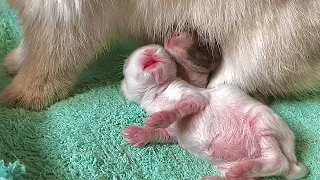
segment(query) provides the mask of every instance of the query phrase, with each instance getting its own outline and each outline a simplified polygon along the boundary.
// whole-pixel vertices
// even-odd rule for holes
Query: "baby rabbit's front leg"
[[[158,112],[155,113],[148,118],[145,122],[146,127],[153,128],[166,128],[176,121],[190,115],[198,112],[205,108],[209,102],[210,101],[206,98],[202,96],[197,94],[198,95],[185,95],[177,104],[172,110],[166,110]]]
[[[140,147],[144,146],[148,143],[152,142],[161,143],[172,143],[176,142],[176,140],[172,133],[171,129],[167,128],[168,129],[164,129],[158,128],[160,129],[154,129],[137,126],[128,126],[124,132],[123,133],[123,134],[126,138],[126,142],[130,144],[134,147]]]

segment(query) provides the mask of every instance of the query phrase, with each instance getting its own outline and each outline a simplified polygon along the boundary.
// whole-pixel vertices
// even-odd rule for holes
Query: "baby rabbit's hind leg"
[[[290,136],[288,132],[288,134],[285,138],[284,136],[283,139],[279,140],[279,144],[281,148],[283,153],[287,158],[289,162],[289,171],[285,173],[285,177],[288,179],[300,179],[307,175],[309,171],[307,167],[303,164],[297,161],[297,159],[295,153],[295,146],[293,134]]]
[[[262,136],[259,143],[260,143],[261,153],[261,157],[256,159],[248,160],[243,161],[232,167],[226,174],[226,178],[232,179],[247,178],[267,177],[269,176],[282,175],[289,170],[289,163],[286,157],[283,155],[281,150],[276,139],[270,136]]]

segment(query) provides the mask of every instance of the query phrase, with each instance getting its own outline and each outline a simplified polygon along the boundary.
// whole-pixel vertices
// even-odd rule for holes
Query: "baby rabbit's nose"
[[[157,51],[157,49],[155,48],[151,48],[153,49],[148,49],[144,50],[143,55],[150,56],[154,55]]]

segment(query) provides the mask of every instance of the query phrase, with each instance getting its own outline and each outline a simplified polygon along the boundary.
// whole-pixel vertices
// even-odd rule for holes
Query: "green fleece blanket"
[[[165,180],[174,179],[195,179],[209,175],[215,175],[219,174],[212,165],[206,162],[199,160],[177,145],[166,145],[152,144],[142,148],[133,148],[125,143],[122,132],[127,125],[141,125],[147,114],[135,104],[130,103],[125,100],[119,91],[119,85],[122,78],[122,65],[124,57],[131,53],[136,46],[125,41],[114,40],[111,49],[96,57],[96,61],[83,72],[71,96],[55,104],[45,111],[37,112],[28,111],[20,108],[10,109],[0,105],[0,179],[19,179],[21,174],[23,179],[47,179],[51,180],[70,179],[80,180],[107,179],[161,179]],[[273,109],[281,115],[287,122],[296,135],[296,146],[298,158],[310,168],[310,174],[306,179],[320,180],[320,146],[319,142],[320,132],[320,96],[313,96],[302,100],[274,100],[271,105]],[[0,0],[0,63],[10,50],[18,45],[21,35],[16,14],[9,8],[4,0]],[[12,79],[1,65],[0,70],[0,90],[10,83]],[[282,179],[280,178],[268,178],[272,179]]]

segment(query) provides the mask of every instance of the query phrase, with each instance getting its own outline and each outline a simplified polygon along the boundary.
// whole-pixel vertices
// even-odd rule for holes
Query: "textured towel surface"
[[[23,177],[27,179],[75,179],[79,180],[104,179],[196,179],[204,176],[218,174],[216,170],[208,163],[197,159],[177,145],[149,145],[144,148],[135,149],[126,144],[121,133],[127,125],[141,125],[147,114],[135,104],[128,103],[119,92],[119,83],[122,77],[121,72],[123,59],[134,49],[135,45],[122,41],[113,41],[111,50],[96,57],[96,61],[85,70],[78,82],[73,93],[70,97],[55,104],[45,111],[37,112],[31,112],[20,108],[10,109],[0,105],[0,159],[6,163],[18,161],[25,166],[26,173]],[[300,100],[273,101],[272,106],[288,123],[297,136],[297,152],[299,159],[309,167],[311,172],[306,179],[320,179],[320,146],[319,142],[320,132],[320,95]],[[9,51],[18,45],[21,36],[16,15],[7,6],[4,0],[0,0],[0,63]],[[13,79],[0,66],[0,89],[4,88]],[[268,178],[272,179],[282,179],[280,178]]]
[[[25,172],[25,167],[18,162],[20,161],[16,161],[13,163],[9,163],[7,167],[6,165],[5,167],[3,159],[2,161],[1,159],[0,164],[0,180],[15,180],[22,179],[22,176]]]

